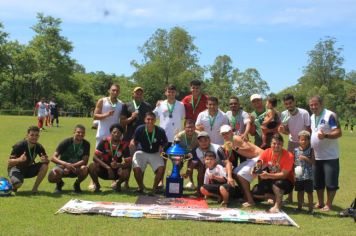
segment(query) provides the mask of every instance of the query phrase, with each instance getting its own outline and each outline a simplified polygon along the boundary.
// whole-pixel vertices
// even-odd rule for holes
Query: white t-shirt
[[[286,127],[287,125],[290,134],[289,135],[289,141],[294,142],[298,142],[298,133],[303,130],[307,130],[307,127],[309,127],[311,123],[310,120],[310,116],[307,110],[300,108],[298,108],[297,107],[298,111],[295,115],[291,115],[288,110],[283,111],[281,114],[281,119],[282,121],[287,120],[286,123]]]
[[[226,178],[226,173],[225,168],[218,164],[217,164],[215,168],[211,169],[207,168],[205,172],[204,180],[204,184],[212,184],[212,182],[209,178],[209,174]]]
[[[234,127],[233,120],[233,116],[232,111],[228,111],[226,112],[226,116],[227,116],[231,126],[234,131],[234,134],[238,135],[242,135],[245,132],[246,126],[250,121],[249,114],[241,109],[238,112],[236,117],[235,118],[237,121],[234,128],[233,125]]]
[[[229,125],[229,121],[228,118],[225,113],[224,113],[220,110],[219,109],[212,127],[210,123],[213,119],[214,118],[209,116],[208,110],[206,110],[198,114],[196,125],[196,126],[201,125],[203,125],[204,129],[209,135],[211,142],[212,143],[221,145],[225,143],[224,142],[223,138],[220,133],[220,127],[223,125]]]
[[[101,110],[102,114],[105,113],[109,112],[110,110],[114,110],[114,114],[111,116],[104,118],[106,119],[99,120],[99,122],[96,137],[98,142],[98,139],[101,139],[110,135],[110,126],[115,123],[119,123],[120,121],[120,117],[122,110],[123,103],[118,99],[116,105],[114,104],[112,105],[109,97],[107,97],[103,99],[102,112]]]
[[[174,140],[174,136],[180,132],[183,128],[182,125],[182,121],[185,117],[185,110],[184,106],[181,102],[176,100],[172,114],[172,117],[170,117],[167,100],[165,100],[159,104],[154,110],[153,112],[156,114],[157,118],[160,122],[159,121],[159,126],[165,130],[168,141],[169,142],[173,142]]]
[[[41,102],[41,101],[37,103],[36,106],[36,107],[38,111],[38,117],[45,117],[46,115],[47,104],[43,102]]]
[[[315,114],[312,114],[311,119],[311,127],[312,131],[311,138],[311,145],[314,150],[315,158],[317,160],[324,160],[339,159],[339,150],[338,139],[330,139],[326,138],[322,139],[322,140],[318,138],[318,134],[321,129],[325,134],[329,134],[332,130],[337,128],[337,118],[335,113],[329,110],[325,109],[320,115],[320,119],[315,119]]]

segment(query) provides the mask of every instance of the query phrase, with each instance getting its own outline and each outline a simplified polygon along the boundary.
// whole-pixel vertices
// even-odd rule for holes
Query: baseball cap
[[[253,94],[252,96],[251,94],[250,100],[251,102],[256,99],[262,99],[262,96],[259,94]]]
[[[143,93],[144,91],[142,87],[135,87],[133,91],[134,92],[139,91],[137,90],[141,90]]]
[[[220,127],[220,134],[225,133],[226,133],[232,130],[230,125],[224,125]]]
[[[202,137],[208,137],[209,139],[209,134],[205,131],[201,131],[197,136],[198,139]]]

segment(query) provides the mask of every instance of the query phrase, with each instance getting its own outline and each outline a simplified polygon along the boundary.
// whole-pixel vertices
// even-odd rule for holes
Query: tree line
[[[33,109],[34,104],[42,97],[49,98],[55,97],[63,110],[89,113],[93,108],[98,98],[106,95],[110,84],[117,83],[121,86],[120,100],[130,101],[132,89],[136,86],[145,87],[145,99],[152,104],[163,97],[163,93],[165,86],[171,83],[177,85],[178,100],[189,93],[189,82],[194,79],[204,80],[205,92],[210,96],[215,96],[219,98],[223,109],[228,107],[228,98],[232,96],[238,96],[246,110],[250,110],[249,97],[253,92],[280,98],[287,93],[291,93],[295,95],[299,106],[307,108],[307,99],[312,95],[318,94],[324,97],[326,106],[344,117],[356,116],[356,71],[346,72],[343,66],[344,59],[342,55],[343,47],[337,47],[336,38],[328,37],[319,40],[314,47],[307,54],[309,60],[303,71],[303,75],[296,84],[283,90],[276,94],[270,94],[267,82],[262,79],[260,74],[256,68],[248,68],[243,71],[233,67],[233,60],[227,55],[218,55],[212,65],[203,66],[199,65],[199,59],[200,51],[194,43],[194,38],[184,29],[180,27],[175,27],[168,30],[158,28],[152,35],[139,49],[143,59],[140,61],[132,60],[131,64],[135,69],[134,73],[130,76],[107,74],[101,71],[87,73],[84,67],[70,56],[74,46],[68,39],[61,35],[61,19],[38,13],[37,22],[32,28],[35,33],[34,37],[26,44],[22,44],[15,40],[11,42],[0,21],[0,109],[20,110],[25,109]]]

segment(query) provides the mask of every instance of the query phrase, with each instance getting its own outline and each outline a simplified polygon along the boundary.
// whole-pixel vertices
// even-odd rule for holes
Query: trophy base
[[[166,179],[166,197],[171,198],[177,198],[182,197],[183,193],[183,178],[181,177],[176,178],[176,177],[167,176]]]

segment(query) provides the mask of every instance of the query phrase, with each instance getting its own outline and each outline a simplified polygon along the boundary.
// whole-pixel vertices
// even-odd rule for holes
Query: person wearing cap
[[[220,127],[225,124],[229,124],[229,121],[225,113],[220,110],[218,106],[219,106],[218,98],[214,97],[209,97],[208,100],[207,105],[207,109],[199,114],[197,118],[196,125],[197,130],[200,131],[204,131],[208,133],[212,143],[216,144],[221,145],[225,142],[224,141],[219,132]]]
[[[251,170],[255,165],[260,155],[262,154],[263,150],[257,146],[252,143],[248,141],[243,140],[240,135],[234,135],[232,130],[229,125],[225,125],[221,127],[220,132],[225,142],[223,146],[225,151],[225,155],[228,162],[231,162],[232,170],[232,177],[236,180],[243,191],[245,202],[242,207],[249,207],[255,205],[250,189],[250,184],[253,179],[251,172]],[[231,187],[233,183],[229,174],[229,170],[227,169],[228,178],[228,182],[231,186],[223,186],[220,190],[224,202],[228,202],[229,197],[231,193]],[[240,164],[237,166],[237,158],[241,159],[240,160]]]
[[[205,168],[204,157],[205,152],[210,151],[214,152],[215,153],[217,158],[216,159],[218,164],[225,166],[226,162],[225,161],[225,155],[223,149],[223,148],[216,144],[211,143],[209,135],[206,131],[203,131],[199,133],[197,137],[198,141],[198,146],[192,150],[193,159],[192,157],[192,159],[188,161],[188,166],[186,174],[183,176],[185,177],[189,176],[193,170],[193,169],[197,169],[198,174],[197,175],[197,192],[200,196],[200,187],[203,185],[204,181]]]
[[[247,141],[248,139],[248,133],[249,135],[251,125],[250,120],[249,114],[243,110],[240,106],[239,100],[238,97],[234,96],[230,98],[229,103],[230,110],[225,113],[228,118],[233,131],[235,135],[240,135],[243,140]]]
[[[135,129],[139,126],[143,124],[144,124],[144,117],[147,112],[152,111],[152,107],[148,102],[144,101],[144,89],[141,87],[135,87],[133,90],[132,97],[132,101],[128,102],[123,105],[123,109],[120,118],[120,122],[121,126],[126,127],[126,131],[124,134],[123,140],[127,142],[130,142],[134,135]]]
[[[203,94],[201,90],[202,81],[198,80],[192,80],[190,83],[190,88],[191,94],[184,97],[182,101],[183,105],[184,104],[186,115],[185,120],[189,119],[195,121],[196,121],[198,116],[200,112],[202,112],[206,109],[207,103],[207,99],[208,99],[207,95]]]
[[[255,145],[261,147],[262,143],[262,131],[261,126],[263,122],[266,115],[266,109],[262,102],[262,96],[259,94],[255,94],[251,95],[250,100],[254,109],[254,111],[250,114],[251,122],[252,127],[250,131],[255,130],[255,132],[250,132],[255,138]],[[271,139],[273,134],[277,132],[278,127],[274,128],[276,129],[270,129],[266,128],[264,133],[268,133],[267,137],[266,138],[266,144],[263,148],[269,148],[270,146]]]

